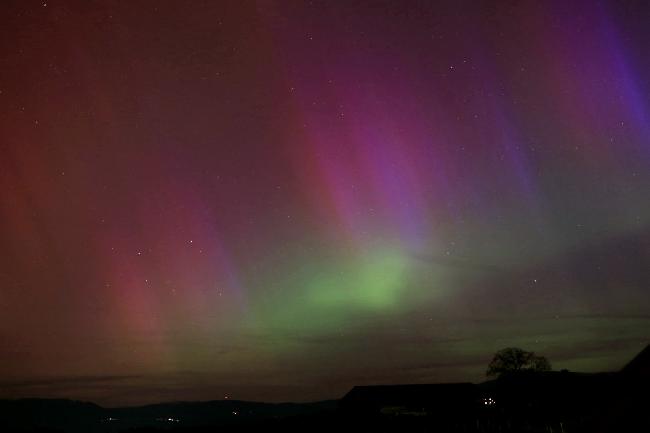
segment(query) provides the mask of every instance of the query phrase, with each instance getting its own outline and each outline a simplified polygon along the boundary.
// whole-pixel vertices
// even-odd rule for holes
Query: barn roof
[[[644,378],[650,379],[650,345],[648,345],[639,353],[626,365],[621,370],[623,374],[637,376]]]
[[[415,405],[448,404],[475,399],[479,394],[479,389],[476,385],[469,383],[445,383],[441,384],[386,385],[368,386],[356,386],[343,398],[342,403],[349,405]]]

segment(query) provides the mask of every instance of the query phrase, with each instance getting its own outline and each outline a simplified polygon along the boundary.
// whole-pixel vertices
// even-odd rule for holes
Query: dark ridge
[[[219,432],[241,431],[330,432],[343,429],[362,431],[430,431],[476,433],[516,433],[551,432],[580,433],[636,431],[650,431],[650,419],[646,414],[650,403],[648,371],[650,364],[650,347],[646,347],[619,372],[581,373],[565,371],[519,371],[503,374],[496,379],[478,384],[462,383],[361,386],[355,387],[339,401],[335,400],[307,403],[270,403],[229,400],[160,403],[136,407],[104,408],[92,403],[61,399],[36,399],[0,400],[0,432],[55,432],[84,433],[153,432]]]

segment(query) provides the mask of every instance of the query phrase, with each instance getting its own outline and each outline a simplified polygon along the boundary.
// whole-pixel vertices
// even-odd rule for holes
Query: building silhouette
[[[458,431],[506,432],[510,431],[591,432],[650,431],[650,417],[647,412],[650,407],[650,346],[647,346],[619,372],[587,373],[560,371],[539,372],[531,371],[518,371],[502,374],[499,378],[479,384],[464,383],[444,384],[356,386],[340,402],[341,411],[347,416],[354,418],[376,418],[391,419],[411,417],[420,417],[428,420],[421,422]]]

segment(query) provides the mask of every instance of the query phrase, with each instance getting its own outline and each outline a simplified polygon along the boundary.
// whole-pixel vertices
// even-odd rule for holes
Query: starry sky
[[[519,346],[547,356],[556,368],[586,371],[616,370],[649,342],[650,330],[650,5],[644,1],[260,1],[16,1],[4,1],[0,13],[0,397],[70,397],[111,405],[222,398],[274,401],[304,401],[339,397],[355,384],[481,381],[490,358],[500,347]]]

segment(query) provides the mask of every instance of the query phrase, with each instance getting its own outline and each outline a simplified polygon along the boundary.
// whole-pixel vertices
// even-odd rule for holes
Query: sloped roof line
[[[650,343],[629,362],[622,368],[621,372],[628,374],[635,374],[646,375],[650,376]]]

